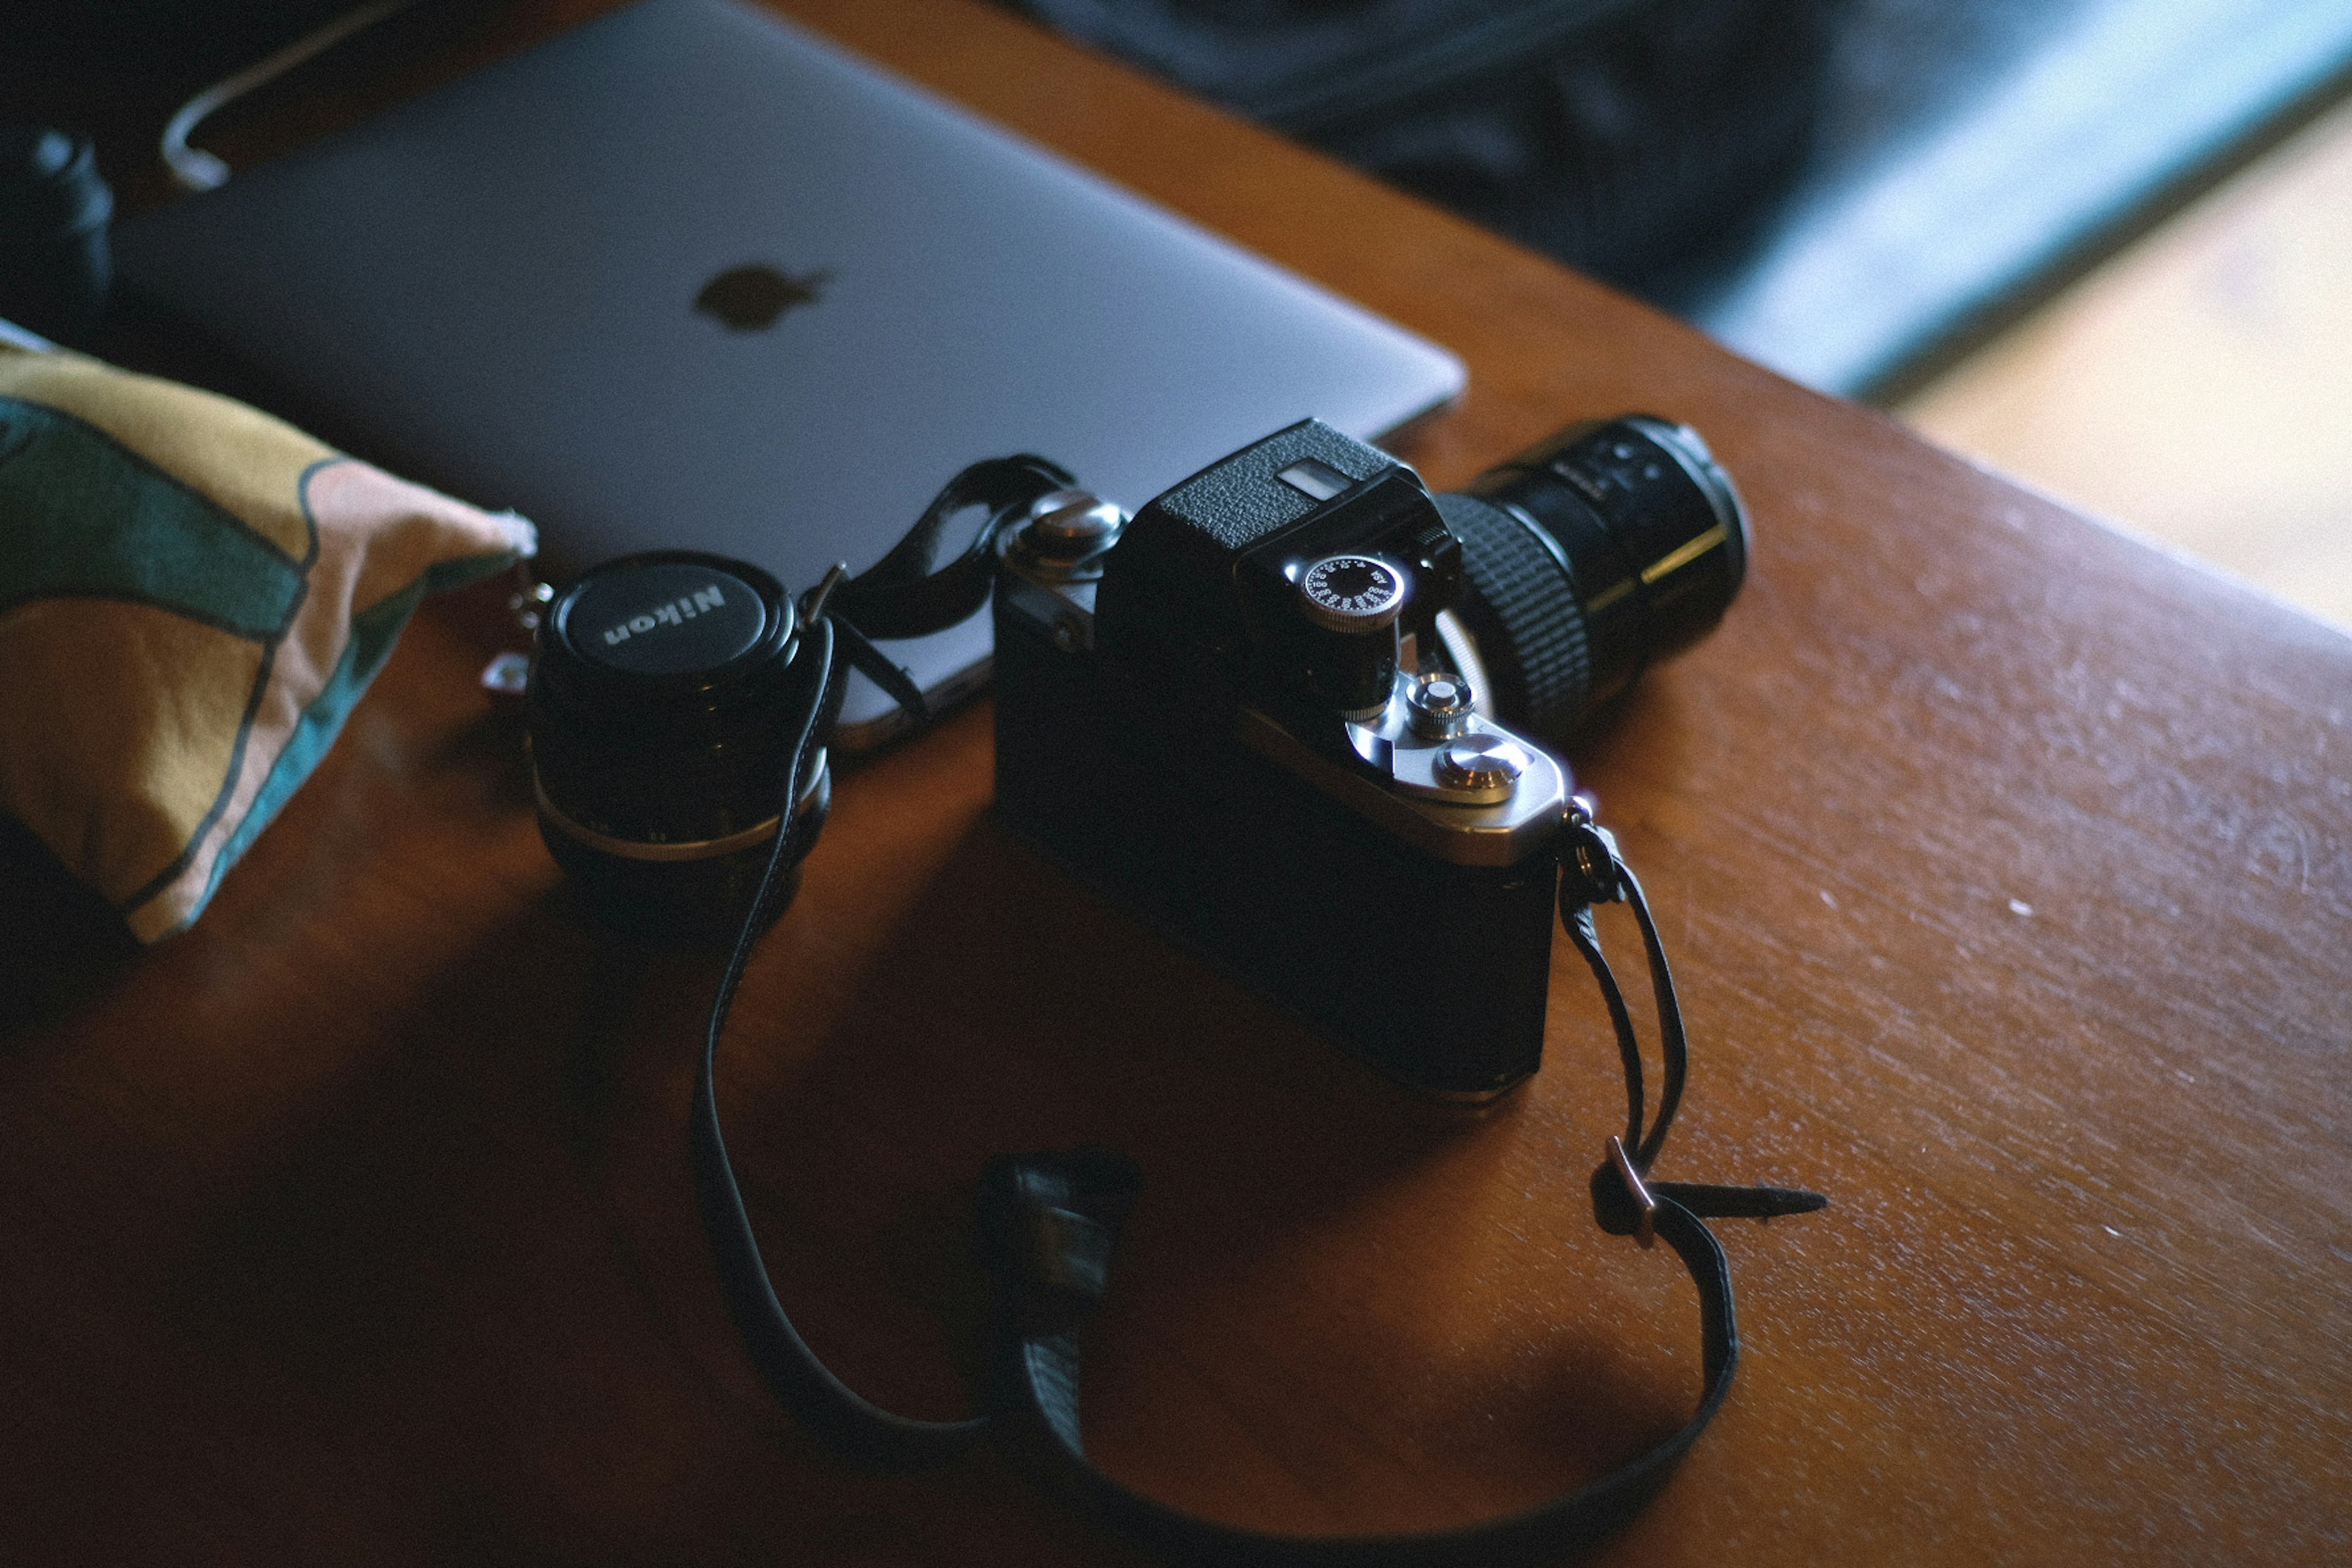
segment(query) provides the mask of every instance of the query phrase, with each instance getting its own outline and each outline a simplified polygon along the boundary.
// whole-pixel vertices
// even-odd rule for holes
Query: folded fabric
[[[228,399],[60,352],[34,352],[0,342],[0,811],[18,818],[75,874],[110,901],[142,942],[183,929],[203,910],[224,874],[318,763],[424,594],[492,574],[536,549],[533,527],[513,514],[492,515],[337,453],[287,424]]]

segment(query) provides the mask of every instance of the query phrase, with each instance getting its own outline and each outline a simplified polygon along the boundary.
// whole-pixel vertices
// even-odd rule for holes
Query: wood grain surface
[[[1696,1037],[1692,1090],[1661,1175],[1819,1186],[1831,1210],[1768,1226],[1724,1221],[1748,1352],[1728,1406],[1654,1504],[1598,1555],[1622,1563],[2342,1563],[2352,1559],[2352,641],[1929,448],[1882,416],[1795,388],[1592,283],[966,0],[810,0],[791,8],[922,80],[1458,350],[1473,391],[1406,451],[1448,486],[1571,419],[1639,406],[1696,424],[1741,482],[1757,522],[1750,582],[1719,633],[1643,687],[1574,757],[1661,910]],[[874,1479],[832,1464],[771,1406],[734,1342],[693,1213],[683,1133],[693,1046],[716,963],[602,938],[572,909],[533,829],[516,723],[473,684],[501,634],[494,590],[423,614],[331,754],[186,936],[125,955],[66,891],[12,869],[0,942],[0,1561],[1044,1563],[1133,1562],[984,1451],[943,1473]],[[985,706],[848,773],[801,898],[759,952],[721,1061],[731,1137],[783,1300],[855,1386],[913,1415],[966,1409],[981,1309],[965,1224],[970,1183],[991,1152],[1097,1140],[1132,1151],[1149,1177],[1089,1363],[1088,1440],[1114,1473],[1156,1496],[1245,1524],[1306,1531],[1444,1525],[1548,1497],[1679,1423],[1697,1386],[1696,1306],[1675,1263],[1595,1229],[1585,1185],[1622,1100],[1604,1016],[1563,942],[1543,1073],[1483,1117],[1419,1105],[1078,887],[992,820]],[[535,5],[416,71],[419,81],[595,7]],[[334,109],[294,102],[237,132],[247,149],[315,132]]]

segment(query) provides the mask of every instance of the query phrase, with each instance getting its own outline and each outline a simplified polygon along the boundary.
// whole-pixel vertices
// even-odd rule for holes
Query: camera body
[[[1328,1032],[1375,1068],[1430,1095],[1476,1101],[1507,1091],[1540,1065],[1560,830],[1571,805],[1569,771],[1540,744],[1474,710],[1469,682],[1437,650],[1461,635],[1450,614],[1463,591],[1463,548],[1416,475],[1383,454],[1310,419],[1234,453],[1155,499],[1120,531],[1115,511],[1081,495],[1047,498],[1025,525],[1003,531],[995,605],[996,784],[999,813],[1082,877]]]

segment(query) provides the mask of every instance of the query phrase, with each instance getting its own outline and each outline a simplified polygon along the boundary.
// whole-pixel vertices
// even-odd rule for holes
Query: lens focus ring
[[[1471,591],[1464,608],[1496,685],[1499,706],[1536,735],[1554,737],[1568,731],[1583,716],[1591,690],[1591,659],[1584,616],[1572,578],[1557,555],[1518,517],[1472,496],[1449,493],[1434,498],[1445,521],[1463,546],[1464,571]]]

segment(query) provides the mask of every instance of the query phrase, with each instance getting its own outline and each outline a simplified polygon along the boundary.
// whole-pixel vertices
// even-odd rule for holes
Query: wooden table
[[[1663,911],[1697,1041],[1692,1097],[1661,1175],[1818,1185],[1834,1207],[1767,1227],[1726,1221],[1749,1353],[1728,1406],[1658,1501],[1601,1555],[1631,1563],[2352,1561],[2352,641],[1925,447],[1882,416],[1789,385],[1591,283],[966,0],[803,0],[791,7],[859,47],[1461,352],[1474,390],[1406,454],[1447,486],[1575,417],[1643,406],[1696,424],[1740,479],[1757,519],[1753,573],[1728,622],[1575,756]],[[515,726],[472,683],[499,637],[496,601],[477,594],[421,616],[331,754],[189,934],[128,960],[68,933],[65,900],[13,889],[0,1097],[0,1559],[20,1563],[252,1561],[1043,1563],[1131,1560],[982,1455],[941,1474],[879,1479],[830,1463],[771,1406],[734,1342],[692,1210],[682,1125],[710,961],[620,948],[577,918],[533,830]],[[1089,1369],[1089,1441],[1113,1471],[1155,1495],[1246,1524],[1311,1531],[1441,1525],[1547,1497],[1680,1421],[1697,1384],[1691,1289],[1670,1258],[1598,1233],[1585,1190],[1621,1094],[1602,1014],[1563,942],[1544,1073],[1482,1120],[1422,1108],[1078,888],[992,821],[985,705],[850,773],[801,899],[760,952],[722,1061],[732,1136],[782,1294],[818,1346],[874,1398],[921,1415],[962,1409],[981,1317],[964,1221],[969,1184],[991,1152],[1098,1140],[1130,1149],[1150,1177]],[[594,4],[527,5],[475,53],[548,30]],[[248,141],[310,133],[320,116],[298,105]]]

